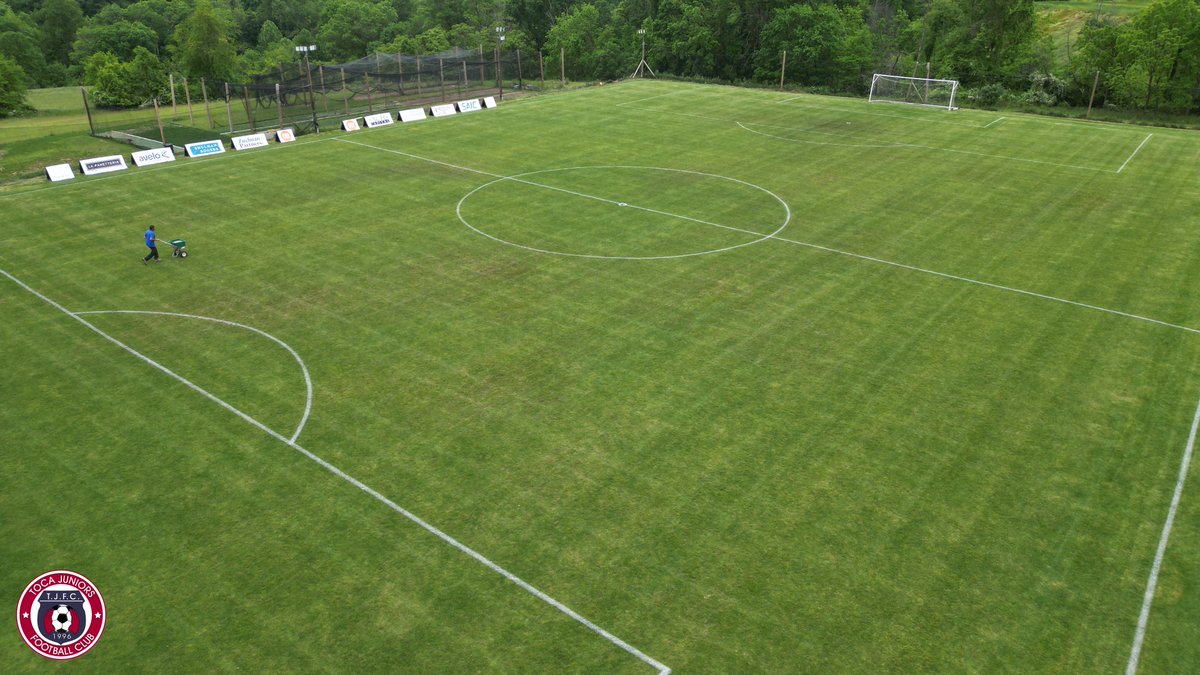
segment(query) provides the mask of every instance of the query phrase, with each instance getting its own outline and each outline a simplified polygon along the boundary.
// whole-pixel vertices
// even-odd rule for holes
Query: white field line
[[[720,225],[697,220],[696,222],[767,239],[771,239],[839,255],[980,286],[1091,310],[1184,331],[1195,334],[1200,334],[1200,329],[1193,328],[1131,313],[1017,288],[924,268],[811,243],[726,225]],[[336,140],[399,155],[456,169],[497,178],[507,178],[497,174],[462,166],[401,151],[389,149],[341,139]],[[518,181],[534,186],[543,187],[569,193],[569,190],[561,190],[530,181]]]
[[[1115,173],[1121,173],[1149,140],[1153,135],[1153,133],[1149,133],[1143,140],[1121,166]]]
[[[1000,117],[985,125],[982,128],[986,129],[991,127],[994,125],[1007,119],[1006,117]]]
[[[96,310],[92,311],[75,312],[76,315],[115,314],[126,314],[164,316],[192,319],[206,321],[243,329],[253,332],[275,342],[289,352],[301,369],[306,387],[306,400],[302,417],[288,442],[295,442],[300,435],[310,415],[313,399],[313,387],[310,374],[303,360],[295,350],[280,339],[266,332],[254,327],[232,321],[197,315],[170,312],[135,310]]]
[[[576,621],[664,675],[671,673],[669,668],[589,620],[568,607],[412,513],[359,480],[211,393],[98,328],[81,316],[39,292],[5,270],[0,268],[0,273],[28,292],[75,320],[110,342],[231,412],[246,422],[295,450],[331,473],[362,491],[440,539]]]
[[[749,128],[741,122],[734,121],[736,125],[749,132],[781,140],[816,145],[836,145],[846,147],[888,147],[921,149],[960,154],[1017,162],[1038,164],[1042,165],[1106,173],[1120,173],[1110,169],[1077,165],[1065,164],[1041,160],[997,155],[972,151],[947,148],[919,144],[901,143],[881,144],[877,145],[855,144],[827,143],[797,139],[766,133]],[[805,133],[812,133],[845,138],[850,138],[845,135],[774,125],[755,123],[749,123],[753,125],[784,129]]]
[[[842,107],[811,104],[789,106],[792,107],[826,110],[848,114],[898,118],[910,121],[939,124],[972,128],[982,128],[982,125],[913,116],[901,114],[894,114],[852,109]],[[789,103],[805,97],[793,97],[775,102],[779,104]]]
[[[1134,675],[1137,671],[1157,582],[1189,469],[1200,421],[1200,404],[1198,404],[1192,423],[1181,461],[1179,474],[1150,572],[1126,671],[1126,675]]]
[[[631,105],[642,102],[669,96],[671,96],[686,92],[686,89],[679,89],[679,90],[668,92],[631,101],[614,104],[619,107]]]

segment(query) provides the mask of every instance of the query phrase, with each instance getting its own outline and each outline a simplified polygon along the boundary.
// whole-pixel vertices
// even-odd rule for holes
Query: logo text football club
[[[29,647],[42,656],[50,659],[65,660],[79,657],[95,646],[101,636],[106,618],[106,610],[100,592],[86,577],[71,571],[59,570],[46,573],[34,579],[25,589],[18,602],[16,620],[21,636]]]

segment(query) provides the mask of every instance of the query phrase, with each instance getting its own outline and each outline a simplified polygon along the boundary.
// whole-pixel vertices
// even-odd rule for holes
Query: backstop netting
[[[883,74],[874,74],[868,101],[874,102],[878,101],[930,106],[956,110],[955,101],[959,82],[954,80],[908,77]]]

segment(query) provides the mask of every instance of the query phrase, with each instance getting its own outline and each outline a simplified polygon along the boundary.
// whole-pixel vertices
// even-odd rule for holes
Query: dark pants
[[[150,246],[150,252],[144,257],[143,261],[148,261],[152,258],[157,261],[159,259],[159,255],[156,247]]]

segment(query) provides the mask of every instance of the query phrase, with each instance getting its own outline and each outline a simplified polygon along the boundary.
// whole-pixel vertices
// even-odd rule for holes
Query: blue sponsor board
[[[185,149],[189,157],[195,157],[223,153],[225,149],[221,140],[206,141],[186,144]]]

